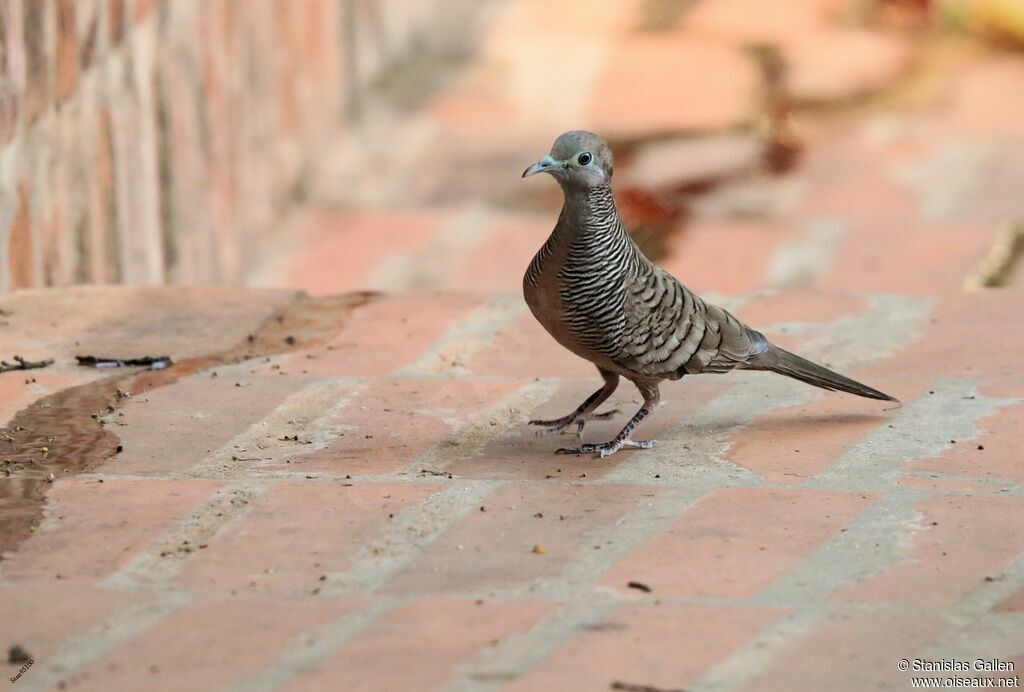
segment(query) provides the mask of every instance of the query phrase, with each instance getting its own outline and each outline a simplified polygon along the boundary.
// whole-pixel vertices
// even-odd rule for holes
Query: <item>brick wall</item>
[[[239,280],[248,266],[269,248],[283,210],[302,194],[303,176],[316,149],[333,129],[343,128],[368,85],[442,16],[448,0],[412,1],[307,0],[0,0],[0,290],[74,283],[227,283]]]

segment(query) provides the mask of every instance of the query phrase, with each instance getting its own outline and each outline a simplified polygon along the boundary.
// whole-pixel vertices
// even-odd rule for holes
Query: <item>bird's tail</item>
[[[827,390],[846,392],[867,398],[898,402],[894,397],[860,383],[769,343],[767,350],[750,358],[747,364],[747,368],[772,371]]]

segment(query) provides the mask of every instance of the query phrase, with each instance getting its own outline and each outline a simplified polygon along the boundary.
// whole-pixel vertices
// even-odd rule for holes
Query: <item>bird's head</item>
[[[613,170],[613,161],[610,146],[599,136],[590,132],[578,130],[563,133],[557,138],[552,147],[550,153],[526,169],[523,174],[524,178],[542,172],[551,174],[564,189],[588,189],[605,185],[610,181]]]

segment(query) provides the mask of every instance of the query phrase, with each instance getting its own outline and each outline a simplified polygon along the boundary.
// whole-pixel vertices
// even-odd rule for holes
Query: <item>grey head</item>
[[[551,148],[550,154],[542,158],[525,170],[522,177],[527,177],[542,172],[551,174],[564,190],[585,189],[599,187],[609,184],[613,170],[613,160],[610,147],[601,137],[593,133],[581,130],[567,131],[558,137]]]

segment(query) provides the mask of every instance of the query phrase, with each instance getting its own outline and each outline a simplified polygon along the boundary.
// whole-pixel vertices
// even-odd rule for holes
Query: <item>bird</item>
[[[559,135],[549,153],[524,170],[523,179],[542,172],[553,176],[563,191],[563,207],[552,232],[530,262],[523,277],[523,297],[536,320],[561,346],[595,365],[604,384],[568,415],[552,420],[530,420],[529,424],[543,427],[542,434],[561,434],[574,426],[581,437],[586,421],[612,418],[619,410],[597,413],[597,408],[613,394],[623,377],[635,385],[644,400],[640,408],[611,441],[558,449],[557,453],[609,456],[625,448],[650,449],[656,441],[632,439],[635,431],[659,406],[661,382],[703,373],[722,374],[738,369],[775,372],[820,388],[883,401],[899,401],[893,397],[781,348],[722,308],[705,301],[645,256],[625,229],[618,215],[612,191],[613,159],[611,148],[598,134],[576,129]]]

